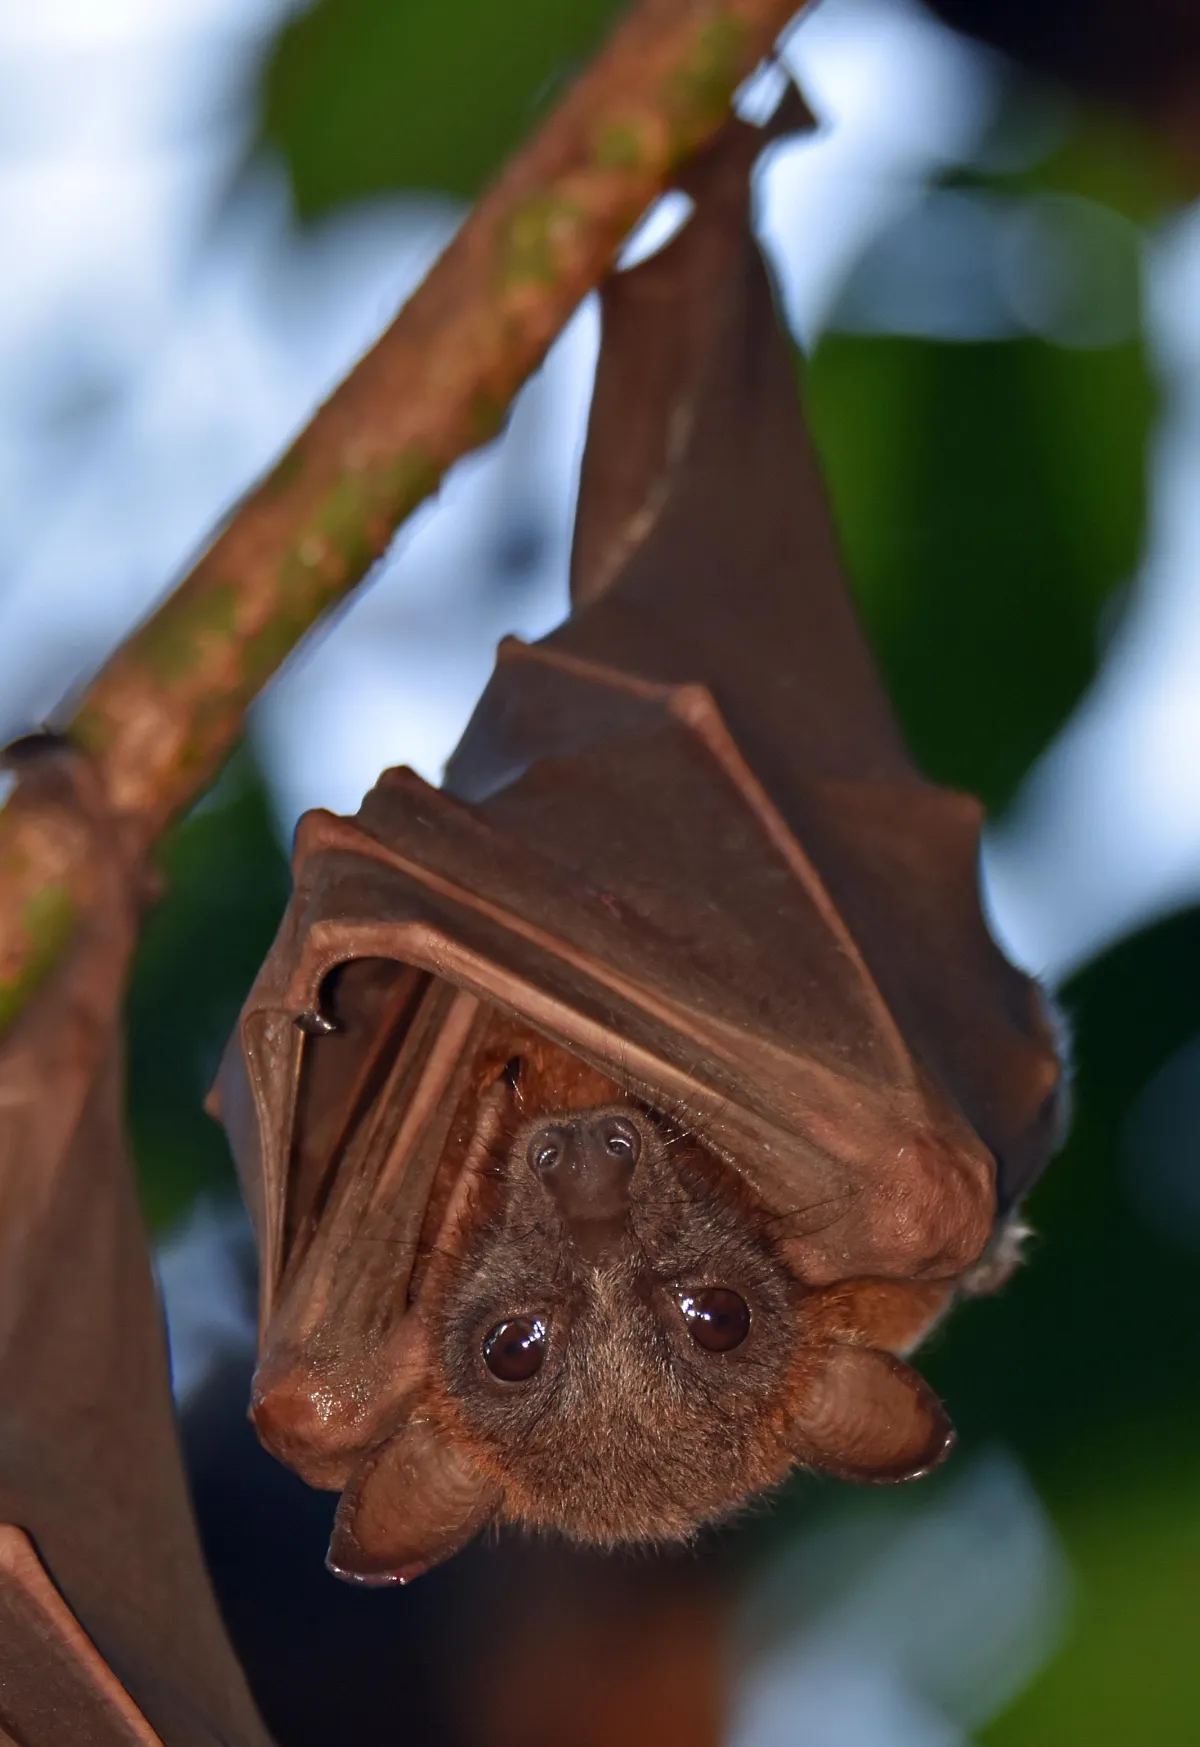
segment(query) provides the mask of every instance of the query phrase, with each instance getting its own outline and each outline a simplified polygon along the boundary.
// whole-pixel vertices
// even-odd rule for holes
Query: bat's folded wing
[[[70,1741],[74,1747],[162,1747],[162,1742],[91,1644],[50,1580],[26,1535],[10,1525],[0,1525],[0,1720],[0,1743],[35,1746]]]
[[[977,890],[978,805],[925,783],[910,761],[854,612],[797,397],[793,360],[747,220],[749,170],[765,136],[734,122],[688,174],[695,214],[665,250],[605,286],[602,344],[577,511],[570,618],[534,649],[510,639],[438,792],[404,770],[386,773],[354,821],[309,814],[296,840],[296,894],[223,1071],[221,1099],[259,1231],[268,1321],[283,1290],[294,1307],[293,1345],[337,1361],[350,1298],[361,1329],[381,1302],[401,1321],[428,1187],[462,1095],[462,1068],[496,1012],[518,1017],[701,1131],[755,1191],[803,1278],[815,1284],[868,1275],[946,1280],[968,1267],[1050,1152],[1059,1069],[1036,986],[1007,964],[986,931]]]
[[[696,210],[678,237],[637,268],[611,276],[603,291],[602,342],[581,479],[572,562],[573,615],[540,646],[548,654],[622,675],[626,686],[701,687],[709,692],[742,757],[804,851],[914,1060],[960,1110],[995,1157],[998,1210],[1009,1211],[1042,1169],[1057,1139],[1061,1076],[1044,1002],[1035,984],[1008,964],[986,931],[978,889],[979,806],[923,780],[907,753],[845,584],[836,534],[798,396],[795,357],[747,218],[750,168],[765,139],[798,123],[786,100],[766,135],[735,121],[688,173]],[[617,689],[587,699],[579,686],[569,707],[562,681],[525,663],[501,663],[447,772],[447,787],[475,802],[496,794],[539,760],[619,729]],[[680,848],[669,878],[672,901],[710,850],[700,835]],[[665,835],[681,845],[687,823],[665,769],[658,787]],[[659,773],[631,761],[627,781],[651,788]],[[827,1005],[824,1016],[836,1038],[848,1016]]]
[[[708,694],[698,687],[628,689],[622,678],[508,644],[501,663],[531,677],[543,725],[562,709],[573,747],[541,758],[484,803],[472,806],[432,789],[404,769],[386,773],[353,822],[312,813],[300,827],[294,909],[242,1019],[242,1053],[227,1064],[222,1100],[250,1173],[250,1197],[272,1211],[265,1250],[288,1266],[286,1202],[305,1100],[303,1067],[329,1048],[319,1029],[326,981],[346,962],[394,961],[485,1008],[513,1014],[696,1127],[762,1197],[806,1277],[815,1283],[864,1274],[952,1275],[985,1245],[994,1212],[992,1158],[959,1111],[915,1060],[814,864],[742,761]],[[377,1197],[380,1173],[399,1195],[418,1157],[421,1192],[427,1191],[431,1157],[421,1133],[449,1121],[444,1093],[457,1056],[434,1043],[457,1024],[461,1049],[474,1021],[451,1002],[423,1041],[401,1158],[376,1148],[373,1187],[356,1192]]]
[[[0,1711],[0,1725],[25,1747],[163,1742],[169,1747],[267,1747],[267,1738],[217,1611],[194,1524],[174,1422],[165,1339],[124,1136],[121,1024],[125,980],[145,878],[122,847],[83,760],[63,749],[26,754],[18,794],[33,786],[87,836],[90,891],[77,895],[78,916],[65,958],[0,1043],[0,1526]]]

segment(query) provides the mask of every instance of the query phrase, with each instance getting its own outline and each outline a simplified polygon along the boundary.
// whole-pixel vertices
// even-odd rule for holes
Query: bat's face
[[[785,1474],[793,1458],[778,1438],[797,1323],[798,1289],[755,1217],[702,1146],[680,1129],[627,1100],[611,1100],[583,1108],[550,1110],[517,1121],[491,1148],[489,1169],[481,1173],[453,1268],[433,1286],[432,1354],[455,1426],[502,1481],[505,1514],[601,1543],[682,1536]]]
[[[950,1428],[921,1380],[890,1355],[946,1300],[943,1286],[930,1299],[910,1283],[861,1282],[813,1293],[797,1279],[773,1243],[770,1219],[740,1179],[683,1120],[650,1108],[543,1039],[485,1075],[471,1142],[432,1198],[413,1294],[405,1406],[348,1475],[329,1560],[339,1574],[369,1582],[397,1581],[449,1555],[491,1519],[517,1521],[599,1545],[684,1538],[782,1479],[798,1461],[859,1479],[904,1479],[933,1464],[947,1448]],[[279,1410],[267,1399],[256,1416],[269,1443]]]

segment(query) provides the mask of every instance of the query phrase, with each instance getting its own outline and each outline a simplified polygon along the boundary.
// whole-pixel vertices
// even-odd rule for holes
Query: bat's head
[[[434,1300],[434,1348],[454,1422],[502,1484],[506,1514],[600,1543],[685,1536],[701,1521],[724,1514],[749,1491],[777,1481],[790,1465],[775,1426],[784,1400],[797,1303],[796,1287],[786,1269],[700,1147],[630,1101],[607,1101],[584,1109],[550,1111],[518,1125],[497,1177],[486,1182],[458,1265]]]
[[[863,1345],[845,1294],[807,1294],[785,1263],[771,1238],[770,1221],[737,1176],[683,1122],[648,1107],[579,1065],[550,1084],[529,1062],[514,1060],[492,1094],[490,1137],[458,1185],[423,1265],[419,1292],[425,1375],[403,1426],[363,1464],[344,1496],[330,1556],[334,1569],[369,1582],[403,1579],[452,1552],[490,1519],[513,1520],[599,1545],[682,1539],[780,1481],[798,1461],[869,1480],[906,1478],[932,1465],[948,1447],[949,1427],[930,1391],[890,1354]]]

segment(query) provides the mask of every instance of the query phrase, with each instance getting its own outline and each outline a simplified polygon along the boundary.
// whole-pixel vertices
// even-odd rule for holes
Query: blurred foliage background
[[[1178,179],[1147,125],[1085,101],[1061,101],[1067,119],[1043,151],[1000,149],[1042,87],[1010,67],[994,145],[940,174],[871,255],[856,263],[816,348],[798,367],[857,594],[912,743],[929,774],[1005,808],[1085,694],[1125,613],[1146,537],[1150,445],[1160,410],[1139,295],[1144,237],[1179,200]],[[1200,1079],[1200,912],[1185,911],[1120,942],[1058,992],[1074,1039],[1076,1121],[1066,1149],[1031,1202],[1032,1262],[1000,1299],[963,1308],[924,1362],[962,1432],[958,1471],[997,1447],[1012,1453],[1031,1479],[1067,1560],[1068,1596],[1058,1641],[991,1716],[958,1720],[976,1739],[1005,1747],[1127,1747],[1132,1740],[1182,1747],[1200,1738],[1200,1459],[1200,1316],[1198,1310]],[[605,0],[323,0],[283,28],[262,71],[260,141],[286,161],[298,211],[309,219],[383,190],[473,195],[588,53],[615,8]],[[166,895],[149,920],[130,999],[131,1110],[148,1214],[159,1232],[176,1225],[197,1197],[231,1188],[222,1140],[198,1108],[241,1000],[270,939],[286,893],[287,869],[260,775],[246,749],[163,849]],[[1047,259],[1084,228],[1085,271],[1063,286],[1039,333],[985,320],[952,335],[891,330],[887,298],[903,280],[903,251],[932,213],[1037,219],[1029,234]],[[860,1508],[838,1492],[800,1481],[774,1516],[751,1524],[720,1568],[742,1585],[821,1521]],[[909,1495],[869,1502],[872,1523],[913,1510]],[[799,1710],[779,1740],[816,1741]],[[896,1727],[877,1741],[932,1741]]]

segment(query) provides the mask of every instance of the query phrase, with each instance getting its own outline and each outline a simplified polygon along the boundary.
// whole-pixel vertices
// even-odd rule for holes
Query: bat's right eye
[[[483,1354],[486,1365],[495,1377],[504,1382],[517,1383],[529,1380],[540,1370],[545,1357],[546,1339],[545,1325],[541,1318],[514,1318],[497,1324],[483,1340]]]

